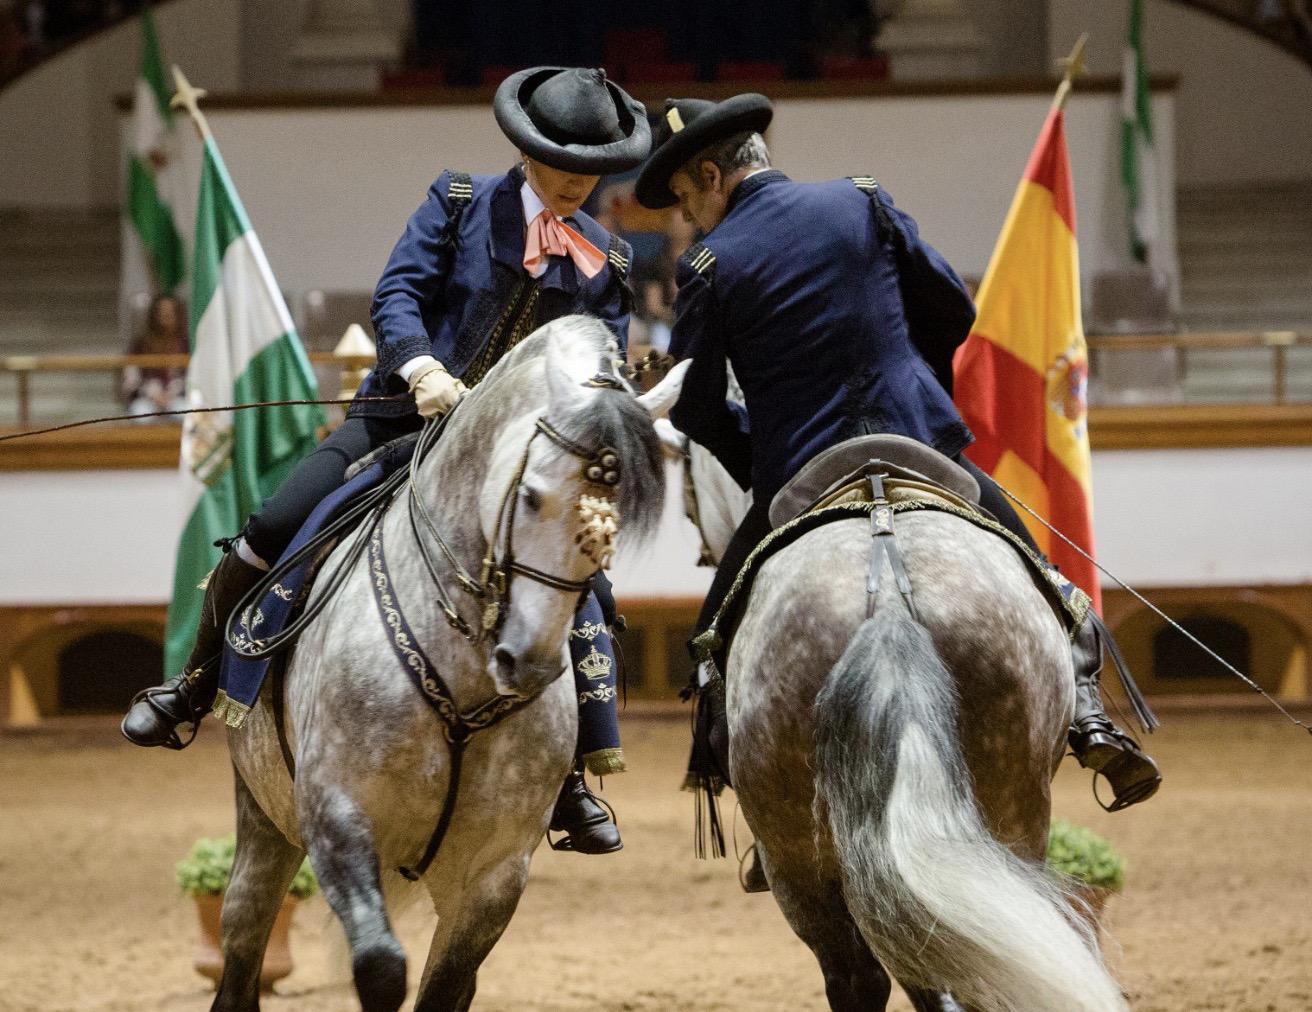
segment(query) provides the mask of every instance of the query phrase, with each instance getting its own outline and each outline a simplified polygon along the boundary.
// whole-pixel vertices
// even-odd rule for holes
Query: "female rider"
[[[139,694],[122,723],[125,736],[138,746],[168,745],[178,724],[198,722],[214,704],[225,623],[237,603],[282,554],[318,503],[343,483],[347,467],[371,451],[449,410],[465,390],[479,382],[501,356],[540,325],[574,312],[595,314],[613,330],[622,351],[626,347],[631,297],[627,281],[630,248],[579,210],[603,174],[628,170],[646,158],[651,137],[643,106],[597,70],[539,67],[512,74],[495,93],[494,110],[499,126],[520,152],[521,162],[504,175],[474,177],[447,171],[437,179],[396,245],[376,289],[372,311],[379,358],[344,421],[253,514],[208,581],[196,644],[183,672],[162,685]],[[567,848],[596,854],[621,848],[618,830],[588,792],[577,763],[559,798],[551,827],[568,832]],[[621,769],[613,695],[609,701],[591,701],[581,710],[581,751],[595,773]],[[595,634],[599,622],[577,621],[574,635]],[[591,594],[579,616],[600,617]],[[389,403],[362,399],[389,394],[401,395]]]

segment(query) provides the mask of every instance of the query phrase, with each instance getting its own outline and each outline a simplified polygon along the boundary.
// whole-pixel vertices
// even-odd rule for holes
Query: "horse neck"
[[[430,453],[417,469],[417,491],[441,535],[466,571],[477,578],[487,546],[480,523],[482,494],[487,481],[491,452],[508,425],[536,400],[528,383],[512,382],[504,385],[517,393],[514,397],[500,396],[496,389],[481,389],[463,403]],[[506,474],[502,480],[494,479],[498,497],[512,476]]]

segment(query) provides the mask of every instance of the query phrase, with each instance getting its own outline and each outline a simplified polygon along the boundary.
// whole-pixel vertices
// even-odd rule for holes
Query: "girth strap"
[[[377,608],[390,637],[391,646],[397,658],[420,692],[442,721],[444,734],[449,746],[451,762],[447,792],[437,824],[421,859],[412,867],[399,867],[398,872],[413,882],[422,877],[436,855],[452,819],[457,800],[464,747],[473,734],[493,725],[536,699],[536,695],[528,697],[497,695],[468,713],[461,713],[447,684],[418,643],[400,608],[385,560],[381,525],[377,525],[371,533],[368,546],[370,583]]]
[[[872,504],[871,517],[872,554],[867,584],[868,604],[867,610],[868,616],[873,616],[885,557],[889,560],[898,589],[905,601],[913,619],[919,620],[912,592],[912,586],[895,538],[894,523],[894,511],[890,502],[886,498],[883,484],[884,474],[876,473],[868,476]]]

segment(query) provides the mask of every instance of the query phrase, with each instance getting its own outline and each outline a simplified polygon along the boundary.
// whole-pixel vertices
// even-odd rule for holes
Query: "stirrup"
[[[546,838],[549,846],[553,851],[564,852],[576,852],[573,840],[568,830],[556,830],[562,835],[554,840],[552,836],[552,830],[548,828]],[[618,831],[618,819],[612,805],[607,801],[586,788],[585,783],[585,789],[590,799],[595,802],[609,814],[609,821]],[[598,822],[593,822],[577,828],[585,829],[602,823]],[[621,847],[609,852],[616,852],[623,847],[621,842]]]
[[[1083,731],[1072,726],[1071,737],[1078,735],[1088,738],[1085,753],[1076,752],[1072,743],[1072,753],[1081,766],[1093,772],[1093,792],[1096,802],[1107,812],[1114,813],[1146,800],[1153,796],[1161,786],[1162,777],[1154,760],[1144,752],[1133,737],[1118,729],[1108,721],[1105,727],[1094,727]],[[1110,803],[1104,802],[1098,790],[1100,776],[1105,779],[1112,790],[1113,798]]]
[[[141,690],[133,696],[128,709],[120,723],[120,732],[130,743],[139,747],[161,747],[176,751],[182,751],[195,740],[201,723],[209,711],[209,707],[202,709],[187,699],[185,703],[188,712],[186,716],[181,716],[158,701],[161,696],[169,695],[178,698],[180,685],[184,682],[195,682],[211,663],[218,663],[216,658],[198,666],[175,680]],[[143,743],[130,736],[125,728],[130,711],[140,702],[144,702],[165,722],[173,725],[164,741],[152,743]],[[178,732],[178,728],[183,725],[190,725],[190,733],[184,741]]]

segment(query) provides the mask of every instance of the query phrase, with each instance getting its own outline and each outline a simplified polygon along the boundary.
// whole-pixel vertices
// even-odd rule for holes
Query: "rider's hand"
[[[417,370],[410,378],[409,387],[415,397],[418,410],[422,417],[429,419],[445,414],[460,398],[467,390],[464,384],[450,375],[441,363],[434,361],[431,365]]]

